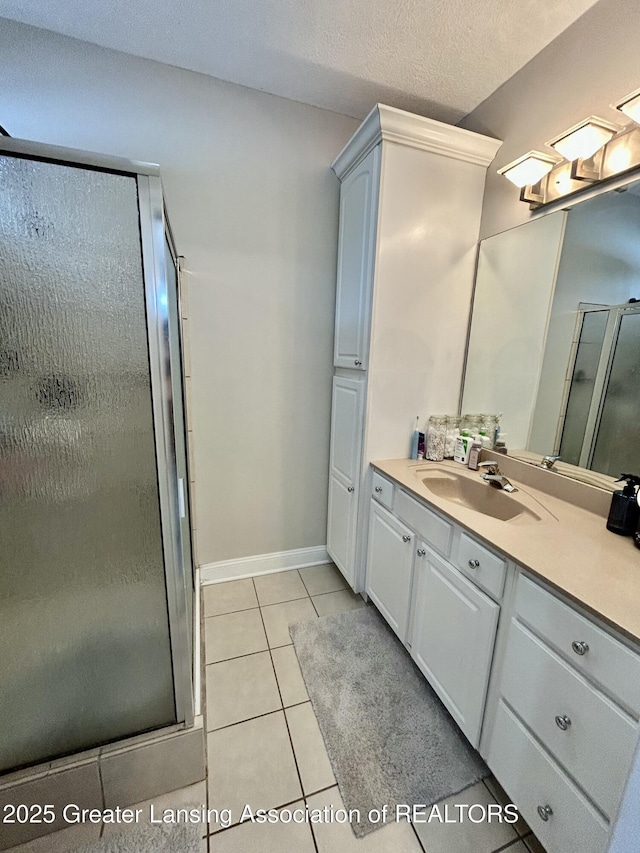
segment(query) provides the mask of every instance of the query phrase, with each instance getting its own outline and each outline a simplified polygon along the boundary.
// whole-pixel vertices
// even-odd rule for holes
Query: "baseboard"
[[[313,547],[241,558],[200,565],[200,582],[204,585],[268,574],[288,570],[298,569],[331,562],[325,546]]]

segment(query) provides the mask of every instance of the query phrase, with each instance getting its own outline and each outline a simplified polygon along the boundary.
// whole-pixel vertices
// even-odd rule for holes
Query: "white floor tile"
[[[259,576],[254,579],[258,598],[260,605],[264,606],[307,597],[307,591],[297,571],[291,570],[267,575]]]
[[[434,820],[428,823],[416,823],[415,828],[426,853],[492,853],[499,848],[517,840],[518,836],[512,825],[495,821],[478,823],[471,822],[466,816],[461,821],[448,823]],[[481,781],[463,791],[444,800],[438,804],[443,817],[446,813],[445,806],[449,807],[450,818],[457,818],[456,806],[478,804],[486,808],[489,804],[497,802]]]
[[[283,711],[208,733],[208,774],[209,809],[231,809],[231,823],[237,823],[240,819],[244,805],[266,809],[279,807],[299,799],[302,795]]]
[[[308,701],[309,698],[296,654],[293,645],[273,648],[271,652],[284,707]]]
[[[358,840],[348,823],[328,822],[311,824],[316,841],[319,853],[422,853],[420,845],[410,825],[405,822],[388,824]],[[309,809],[322,809],[330,806],[341,810],[344,806],[337,787],[309,797],[307,801]]]
[[[101,824],[78,824],[51,834],[45,835],[31,841],[8,849],[5,853],[73,853],[79,847],[97,840],[100,836]]]
[[[207,664],[262,651],[267,649],[267,642],[259,609],[252,609],[235,613],[205,618],[205,660]]]
[[[323,738],[310,702],[289,708],[285,711],[295,755],[305,795],[312,793],[331,786],[336,782]]]
[[[345,589],[334,592],[313,596],[312,601],[320,617],[331,615],[335,613],[356,609],[366,606],[364,601],[360,595],[354,593],[350,590]]]
[[[291,601],[268,606],[261,608],[267,635],[270,648],[292,644],[289,632],[289,625],[298,622],[304,622],[317,619],[317,615],[310,598]]]
[[[211,848],[214,853],[314,853],[315,849],[309,825],[297,823],[267,823],[261,824],[250,822],[246,822],[241,825],[233,827],[211,838]],[[304,809],[304,801],[299,801],[287,808],[291,810],[298,809]]]
[[[266,651],[217,663],[206,666],[207,730],[213,730],[278,710],[282,707],[270,654]]]
[[[253,580],[249,578],[217,584],[210,584],[202,586],[202,592],[204,604],[204,612],[205,618],[258,607],[258,603],[254,587]]]
[[[332,592],[347,588],[348,585],[343,576],[333,563],[318,565],[299,570],[300,575],[310,596]]]

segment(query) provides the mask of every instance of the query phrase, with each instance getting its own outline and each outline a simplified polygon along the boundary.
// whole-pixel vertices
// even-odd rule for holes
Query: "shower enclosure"
[[[559,451],[563,461],[615,477],[622,473],[640,471],[640,447],[637,440],[640,415],[640,400],[638,393],[640,374],[640,304],[630,303],[614,306],[581,304],[578,312],[575,343],[568,370],[570,381],[564,409],[565,413]]]
[[[193,588],[180,342],[179,269],[164,206],[159,171],[155,166],[4,138],[0,140],[0,649],[0,774],[152,730],[193,722],[192,660]]]

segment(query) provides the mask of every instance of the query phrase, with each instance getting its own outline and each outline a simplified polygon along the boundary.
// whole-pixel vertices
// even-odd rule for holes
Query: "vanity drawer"
[[[403,490],[398,490],[396,498],[395,514],[408,525],[414,529],[423,540],[444,556],[448,556],[450,551],[453,526],[435,513],[409,496]]]
[[[521,620],[531,627],[534,632],[544,639],[576,668],[598,684],[615,699],[636,715],[640,717],[640,656],[540,586],[521,574],[518,580],[515,604],[515,610]]]
[[[505,583],[507,564],[505,559],[495,554],[467,534],[461,533],[457,556],[455,564],[463,573],[495,599],[501,600]]]
[[[393,510],[394,494],[394,487],[393,483],[374,471],[372,479],[372,497],[384,505],[390,510]]]
[[[579,674],[516,619],[511,620],[501,684],[501,694],[522,720],[610,820],[615,816],[633,756],[637,737],[637,727],[633,720]]]
[[[525,726],[507,706],[503,700],[499,701],[487,761],[489,766],[548,853],[603,853],[607,847],[608,825],[561,769],[535,740]],[[546,806],[552,810],[545,821],[537,810]]]

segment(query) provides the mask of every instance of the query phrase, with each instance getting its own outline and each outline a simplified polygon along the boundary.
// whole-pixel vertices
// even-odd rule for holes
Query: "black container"
[[[606,526],[608,530],[620,535],[634,535],[636,531],[640,517],[640,508],[637,501],[637,491],[640,486],[640,475],[622,474],[617,482],[627,481],[624,488],[614,492]]]

